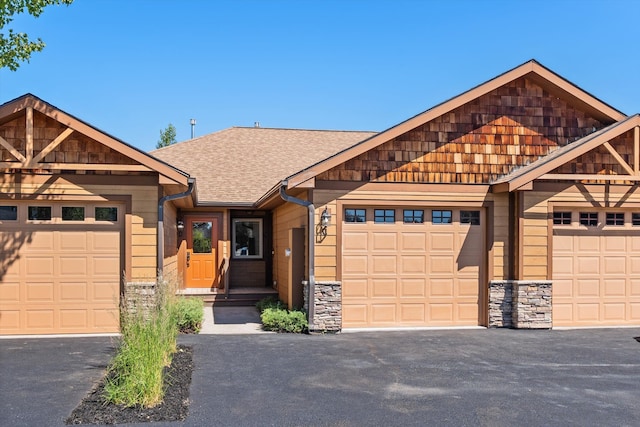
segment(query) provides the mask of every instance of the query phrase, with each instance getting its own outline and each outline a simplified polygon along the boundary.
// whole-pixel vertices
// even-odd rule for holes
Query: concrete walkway
[[[244,334],[268,334],[272,332],[262,330],[260,318],[259,314],[256,308],[252,306],[248,307],[213,307],[209,305],[205,305],[204,310],[204,321],[200,334],[231,334],[235,335]]]

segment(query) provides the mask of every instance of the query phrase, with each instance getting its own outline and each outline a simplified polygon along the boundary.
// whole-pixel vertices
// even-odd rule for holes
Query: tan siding
[[[293,228],[307,228],[306,224],[307,220],[307,209],[302,206],[291,203],[287,203],[275,209],[273,216],[273,232],[274,258],[273,273],[280,299],[290,305],[289,296],[290,279],[289,275],[291,258],[285,256],[285,249],[290,248],[289,235],[289,230]]]
[[[493,224],[494,228],[493,245],[493,279],[498,280],[508,279],[510,262],[509,253],[510,255],[509,241],[509,206],[507,193],[493,195],[494,207],[494,213]],[[489,222],[492,219],[488,218]]]
[[[178,277],[177,237],[177,208],[171,203],[167,203],[164,207],[163,228],[164,226],[164,250],[163,269],[164,277],[167,279],[176,280]]]

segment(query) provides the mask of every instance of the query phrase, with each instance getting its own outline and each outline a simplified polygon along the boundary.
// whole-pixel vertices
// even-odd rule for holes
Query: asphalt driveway
[[[317,336],[271,334],[257,335],[206,335],[181,337],[181,343],[193,345],[195,369],[192,380],[190,413],[185,423],[151,424],[197,426],[211,425],[346,426],[373,425],[472,425],[499,426],[524,425],[637,426],[640,422],[640,344],[640,329],[599,329],[558,331],[463,330],[363,333]],[[60,425],[100,375],[112,350],[109,339],[0,340],[0,425]]]

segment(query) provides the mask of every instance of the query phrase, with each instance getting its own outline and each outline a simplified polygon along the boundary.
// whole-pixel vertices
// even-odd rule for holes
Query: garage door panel
[[[372,287],[372,298],[389,297],[395,298],[397,295],[397,284],[395,279],[371,279]]]
[[[374,275],[379,274],[397,274],[397,256],[381,255],[372,255],[371,258],[370,269],[369,273]]]
[[[424,297],[427,285],[426,284],[426,279],[422,278],[400,278],[400,298],[415,297]]]
[[[88,267],[88,260],[86,255],[79,255],[75,256],[61,256],[59,259],[59,271],[61,275],[66,277],[71,276],[87,276],[89,272]]]
[[[360,303],[360,304],[351,303],[343,305],[343,322],[347,323],[347,324],[361,327],[369,325],[367,314],[367,304]]]
[[[26,329],[33,330],[39,332],[51,331],[54,330],[54,309],[28,309],[25,311]]]
[[[566,256],[562,257],[563,254],[568,253],[571,258],[575,252],[573,242],[574,244],[574,237],[571,235],[555,235],[553,242],[554,249],[554,253],[561,257],[565,259],[567,258]]]
[[[611,322],[624,321],[626,318],[626,303],[604,303],[602,305],[603,311],[602,315],[605,322]]]
[[[369,296],[368,287],[368,279],[365,278],[361,279],[347,279],[343,280],[343,288],[342,292],[343,296],[343,299],[356,298],[366,298]]]
[[[21,314],[22,314],[20,310],[7,310],[3,309],[0,313],[0,330],[9,333],[16,333],[20,330],[21,318]]]
[[[399,305],[400,309],[400,322],[405,323],[413,323],[420,324],[424,323],[426,318],[425,310],[425,304],[421,303],[402,303]]]
[[[50,252],[56,249],[54,244],[55,238],[55,233],[51,232],[35,232],[30,235],[30,239],[27,243],[26,246],[31,253],[42,252]]]
[[[477,298],[479,294],[478,282],[476,278],[470,278],[466,279],[458,279],[458,285],[457,290],[458,288],[457,296],[462,297],[473,298]]]
[[[448,323],[452,323],[454,319],[454,307],[453,303],[445,303],[439,304],[435,303],[431,303],[429,306],[429,320],[432,322],[440,323],[444,322]]]
[[[60,319],[60,328],[63,329],[86,329],[89,324],[89,314],[87,309],[61,309],[59,313]]]
[[[3,281],[0,285],[0,299],[3,305],[14,302],[16,303],[20,301],[20,287],[19,283],[15,282],[5,282]]]
[[[395,303],[379,304],[381,303],[372,303],[370,307],[371,311],[371,319],[372,323],[377,324],[393,324],[397,321],[396,312],[397,307]]]
[[[458,309],[457,318],[462,322],[467,322],[474,325],[477,323],[479,312],[478,314],[479,308],[477,301],[472,303],[463,303],[457,304],[457,311]]]
[[[620,256],[605,256],[603,260],[604,261],[603,270],[603,274],[608,275],[613,275],[618,274],[622,275],[626,274],[626,257]]]
[[[592,256],[580,256],[577,258],[577,262],[575,266],[577,270],[574,273],[578,275],[600,275],[600,258]]]
[[[636,278],[638,279],[631,279],[630,282],[630,297],[640,297],[640,278]]]
[[[600,319],[600,304],[596,303],[576,303],[576,312],[577,322],[590,323],[598,322]]]
[[[343,234],[343,253],[347,253],[351,251],[366,251],[368,248],[368,233],[365,231],[356,232],[352,231],[345,231]]]
[[[574,258],[569,256],[561,256],[555,255],[553,258],[553,269],[554,273],[563,274],[573,274],[574,268],[574,261],[573,263]],[[554,251],[556,249],[554,244]]]
[[[581,236],[576,242],[576,250],[582,253],[589,252],[600,253],[601,249],[600,244],[600,236]]]
[[[427,248],[427,238],[426,233],[422,232],[400,232],[400,247],[403,253],[410,252],[419,252],[424,253]]]
[[[438,279],[432,278],[429,282],[430,286],[429,287],[430,290],[429,295],[432,298],[440,298],[445,297],[449,299],[454,297],[454,281],[452,278]]]
[[[632,274],[636,275],[640,275],[640,256],[636,256],[630,253],[629,258],[629,273]]]
[[[638,303],[633,303],[629,304],[629,307],[630,319],[635,322],[640,322],[640,302],[636,302]]]
[[[454,265],[455,265],[454,260],[455,260],[454,255],[432,255],[430,258],[430,274],[442,274],[453,275],[455,270]]]
[[[60,300],[66,302],[73,302],[86,301],[88,298],[88,284],[85,282],[60,282]]]
[[[54,283],[50,282],[46,282],[42,283],[38,282],[28,282],[25,287],[26,293],[26,302],[54,302]]]
[[[110,332],[119,327],[119,312],[117,309],[109,308],[103,309],[94,309],[91,314],[93,318],[93,326],[94,328],[103,332]]]
[[[402,255],[401,258],[401,269],[400,274],[426,274],[427,268],[427,259],[426,255]]]
[[[366,275],[368,272],[368,255],[345,255],[343,258],[343,266],[342,264],[344,274],[351,275],[351,274],[360,275]]]
[[[603,279],[603,298],[614,298],[625,297],[627,293],[627,284],[625,279]]]
[[[25,265],[25,274],[29,277],[51,277],[55,275],[54,268],[54,256],[36,256],[28,255],[24,257]]]
[[[599,287],[600,289],[600,281],[591,279],[576,279],[576,298],[580,299],[585,298],[600,297]]]
[[[120,234],[117,232],[103,232],[99,233],[93,232],[89,235],[92,251],[97,252],[113,252],[119,250],[120,242]]]
[[[604,242],[603,246],[606,251],[611,251],[622,252],[626,251],[627,240],[625,236],[621,235],[622,236],[607,236],[603,237],[603,242]]]
[[[453,252],[455,248],[454,241],[455,243],[455,234],[452,232],[434,232],[430,234],[430,245],[429,247],[430,251]]]
[[[396,233],[386,232],[374,232],[371,236],[372,245],[371,246],[371,251],[375,253],[376,252],[390,252],[388,251],[396,252],[398,248],[398,244],[397,243],[398,237]]]
[[[87,232],[65,232],[64,237],[60,241],[60,250],[64,252],[68,251],[77,252],[88,252],[88,241]]]

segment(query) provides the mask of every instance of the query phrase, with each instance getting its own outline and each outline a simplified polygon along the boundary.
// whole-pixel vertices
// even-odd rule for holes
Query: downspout
[[[184,192],[176,194],[165,196],[159,199],[158,206],[158,216],[157,239],[157,263],[158,279],[162,281],[163,275],[164,247],[164,206],[165,202],[183,198],[190,196],[194,190],[195,178],[188,178],[188,189]]]
[[[288,182],[285,180],[281,182],[280,191],[280,195],[283,200],[306,207],[308,210],[308,261],[308,283],[309,287],[308,296],[308,316],[309,330],[312,331],[315,329],[314,322],[315,309],[314,305],[315,295],[315,243],[314,239],[315,219],[315,207],[312,202],[300,199],[287,194],[286,189]]]

